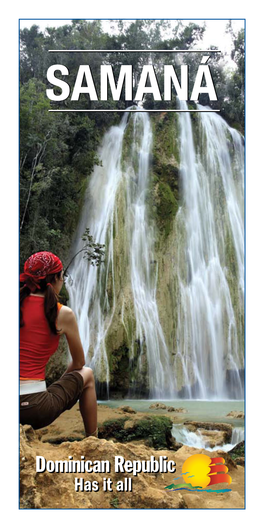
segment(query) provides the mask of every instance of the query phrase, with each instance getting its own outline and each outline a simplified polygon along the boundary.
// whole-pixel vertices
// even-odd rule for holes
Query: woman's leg
[[[83,387],[83,391],[79,399],[80,410],[84,424],[86,436],[95,435],[97,434],[97,402],[95,388],[95,383],[92,368],[84,367],[77,371],[82,375],[84,384]]]

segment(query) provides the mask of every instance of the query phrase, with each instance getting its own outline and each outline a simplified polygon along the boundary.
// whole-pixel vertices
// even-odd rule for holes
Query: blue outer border
[[[244,509],[246,509],[246,468],[247,458],[246,454],[247,450],[246,433],[246,370],[246,19],[244,19],[244,33],[245,55],[245,65],[244,88],[244,95],[245,99],[244,110],[245,114],[244,121],[245,140],[244,157],[244,288],[245,292],[244,297],[244,355],[245,359],[244,368],[244,404],[245,416],[244,420],[245,442],[245,464],[244,483],[244,487],[245,499]]]
[[[239,20],[244,21],[245,64],[244,92],[245,94],[245,116],[244,120],[245,138],[244,161],[244,249],[244,283],[245,287],[244,304],[244,353],[245,357],[244,376],[244,397],[245,419],[244,423],[245,439],[245,461],[247,448],[246,437],[246,257],[246,170],[246,18],[201,18],[164,18],[156,17],[145,19],[146,20],[205,20],[228,20],[235,21]],[[18,66],[18,78],[19,82],[18,99],[18,106],[19,110],[18,121],[18,177],[19,184],[18,203],[18,251],[18,281],[19,279],[20,232],[20,166],[19,162],[20,146],[20,21],[25,20],[63,20],[67,21],[78,20],[144,20],[141,18],[136,18],[68,18],[63,19],[59,18],[18,18],[18,53],[19,57]],[[199,508],[199,510],[210,511],[215,510],[217,511],[246,510],[246,463],[245,463],[244,484],[244,508]],[[20,491],[19,486],[20,464],[20,430],[18,430],[18,444],[19,448],[18,453],[18,508],[21,511],[36,510],[29,508],[25,509],[20,507]],[[107,510],[114,511],[118,511],[118,509],[112,508],[82,508],[81,510],[90,510],[103,511]],[[79,510],[79,508],[45,508],[45,510]],[[143,510],[140,508],[126,508],[125,511],[134,510]],[[19,400],[19,379],[18,382],[18,409],[20,409]],[[19,364],[19,345],[18,347],[18,366]],[[197,510],[197,508],[189,508],[189,510]],[[20,322],[20,308],[19,310],[19,324]],[[167,508],[162,509],[167,511]]]

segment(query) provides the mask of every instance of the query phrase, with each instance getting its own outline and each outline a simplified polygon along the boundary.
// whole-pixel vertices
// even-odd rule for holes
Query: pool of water
[[[244,412],[244,400],[238,400],[213,401],[201,400],[160,400],[160,403],[177,408],[184,408],[188,412],[180,414],[177,414],[177,421],[183,422],[189,420],[213,422],[222,422],[229,423],[236,427],[243,426],[245,421],[242,419],[236,419],[226,416],[231,411],[240,411]],[[127,405],[133,408],[135,411],[153,413],[157,414],[159,411],[156,409],[150,409],[150,406],[158,400],[142,400],[128,399],[126,400],[115,400],[99,401],[98,403],[114,408]],[[161,410],[160,413],[162,414],[165,412]],[[174,412],[171,416],[175,416]]]

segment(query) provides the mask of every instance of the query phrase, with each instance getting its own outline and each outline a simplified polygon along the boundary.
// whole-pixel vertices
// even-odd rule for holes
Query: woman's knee
[[[84,367],[81,369],[77,371],[82,375],[84,384],[83,387],[86,388],[94,385],[95,381],[94,382],[94,377],[92,369],[89,367]]]

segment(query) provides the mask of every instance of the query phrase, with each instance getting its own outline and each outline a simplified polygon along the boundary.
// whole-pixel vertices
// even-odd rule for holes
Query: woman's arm
[[[78,370],[82,368],[85,364],[85,358],[83,349],[80,337],[77,323],[76,318],[72,310],[68,307],[62,306],[59,312],[57,319],[57,327],[60,333],[66,335],[67,340],[72,358],[72,360],[67,369],[66,373],[74,370]]]

